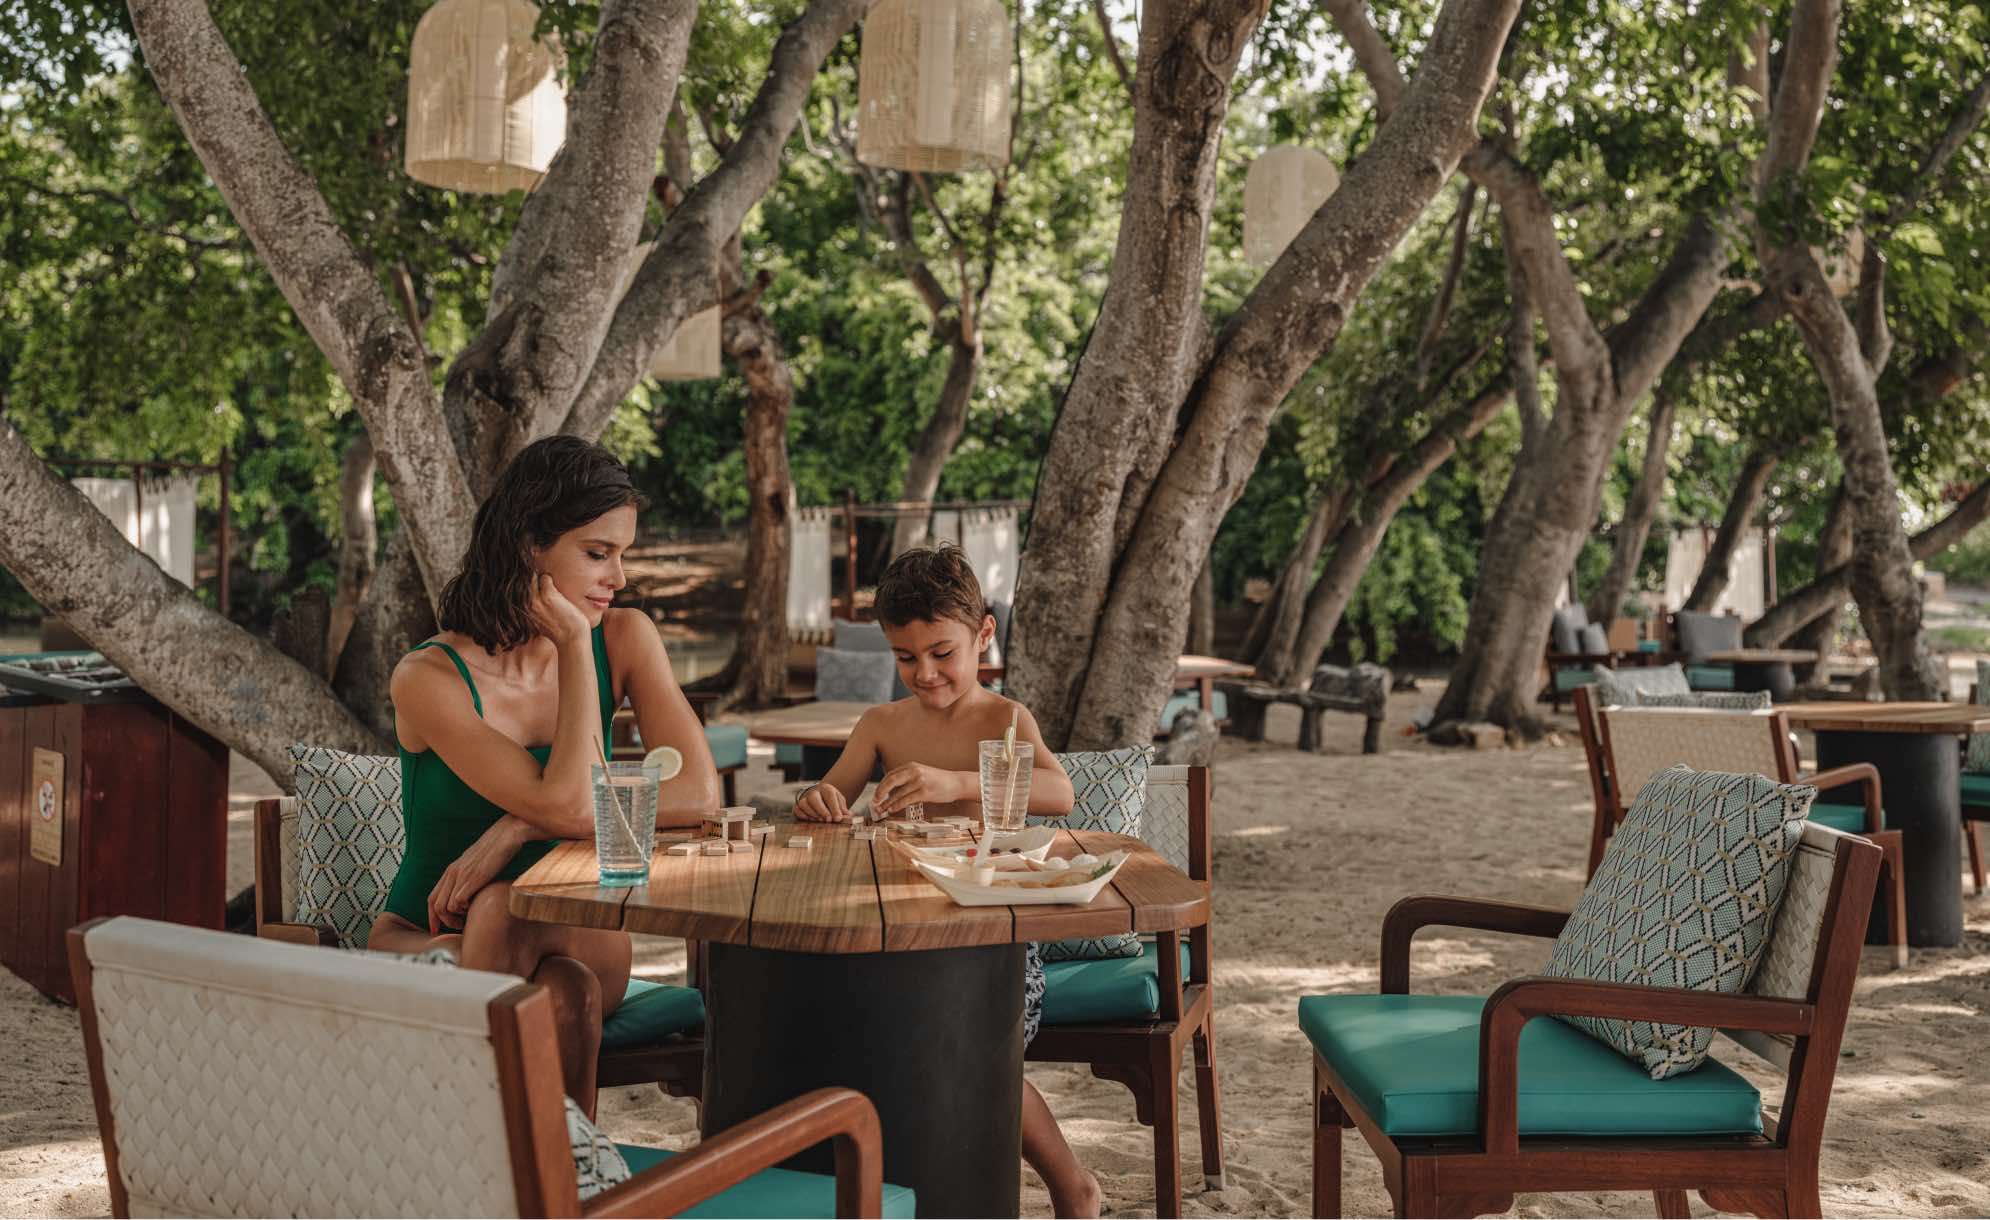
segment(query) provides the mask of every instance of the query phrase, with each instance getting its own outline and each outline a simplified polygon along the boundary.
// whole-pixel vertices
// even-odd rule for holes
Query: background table
[[[1819,768],[1827,769],[1855,762],[1871,762],[1880,774],[1882,804],[1887,826],[1903,831],[1908,944],[1918,946],[1952,946],[1959,943],[1962,929],[1960,835],[1960,760],[1955,738],[1964,733],[1990,731],[1990,707],[1934,702],[1871,703],[1827,702],[1785,705],[1791,724],[1815,732]]]
[[[1177,689],[1193,686],[1198,688],[1201,708],[1213,713],[1214,682],[1219,679],[1252,677],[1256,673],[1252,666],[1241,662],[1195,654],[1181,654],[1173,678],[1173,685]],[[1002,664],[985,664],[980,667],[980,679],[985,682],[1005,675],[1006,667]]]
[[[1708,653],[1706,659],[1711,662],[1732,664],[1735,671],[1735,689],[1742,691],[1768,691],[1776,702],[1786,701],[1793,692],[1795,684],[1791,664],[1816,662],[1819,654],[1813,650],[1791,649],[1756,649],[1744,648]]]
[[[513,884],[510,910],[521,918],[706,941],[706,1068],[702,1128],[710,1134],[816,1087],[841,1084],[865,1092],[881,1112],[886,1180],[917,1190],[921,1216],[1015,1216],[1019,1206],[1022,972],[1025,942],[1126,932],[1182,931],[1208,922],[1209,892],[1135,838],[1088,831],[1059,831],[1051,852],[1061,856],[1126,849],[1133,855],[1092,903],[1082,906],[959,907],[925,879],[891,841],[855,841],[847,825],[784,824],[756,851],[719,856],[654,856],[648,886],[602,890],[592,843],[565,842]],[[799,1162],[821,1170],[831,1164],[825,1148]],[[785,847],[789,834],[810,835],[811,849]]]

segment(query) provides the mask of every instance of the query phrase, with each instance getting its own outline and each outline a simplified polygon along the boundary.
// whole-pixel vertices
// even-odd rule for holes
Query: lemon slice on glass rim
[[[659,768],[659,781],[668,781],[681,772],[683,765],[683,755],[676,748],[665,745],[652,749],[644,756],[643,766]]]

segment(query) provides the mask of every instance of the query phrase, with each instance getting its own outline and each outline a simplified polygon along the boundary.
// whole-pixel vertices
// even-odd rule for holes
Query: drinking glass
[[[599,865],[599,885],[612,888],[647,884],[653,849],[661,768],[636,762],[610,763],[606,773],[598,763],[591,767],[596,846]]]
[[[998,832],[1013,832],[1023,829],[1029,798],[1033,760],[1033,744],[1014,742],[1012,753],[1008,744],[998,739],[979,742],[979,768],[982,810],[986,826]]]

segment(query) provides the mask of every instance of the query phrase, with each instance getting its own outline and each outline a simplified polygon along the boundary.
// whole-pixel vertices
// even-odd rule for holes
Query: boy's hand
[[[798,819],[810,821],[837,822],[850,820],[850,812],[843,793],[833,785],[826,782],[818,782],[807,790],[796,804],[795,813]]]
[[[943,804],[965,799],[960,779],[956,773],[917,763],[908,763],[892,769],[880,780],[873,795],[873,804],[881,813],[894,814],[913,804]]]

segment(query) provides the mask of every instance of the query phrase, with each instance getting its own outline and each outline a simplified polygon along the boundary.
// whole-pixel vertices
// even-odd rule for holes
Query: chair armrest
[[[1382,932],[1381,971],[1381,993],[1402,995],[1408,992],[1410,943],[1417,930],[1427,926],[1446,926],[1540,937],[1558,936],[1571,912],[1496,901],[1436,895],[1420,895],[1400,899],[1385,916]]]
[[[1815,1017],[1815,1006],[1798,1000],[1559,978],[1532,977],[1509,981],[1489,996],[1480,1018],[1479,1077],[1479,1128],[1486,1152],[1516,1152],[1518,1044],[1523,1027],[1534,1018],[1555,1015],[1641,1020],[1673,1025],[1735,1028],[1801,1036],[1811,1033]]]
[[[292,922],[270,921],[264,923],[258,930],[258,937],[284,942],[311,946],[336,947],[340,944],[337,933],[332,928],[320,925],[310,925]]]
[[[1866,830],[1873,831],[1884,829],[1880,778],[1875,766],[1869,763],[1851,763],[1812,774],[1799,780],[1823,791],[1856,784],[1861,787],[1866,813]]]
[[[675,1215],[824,1140],[835,1141],[836,1213],[839,1217],[878,1216],[882,1208],[881,1127],[874,1107],[860,1092],[842,1087],[814,1090],[706,1139],[690,1152],[672,1158],[587,1201],[581,1212],[586,1217],[650,1217]]]

